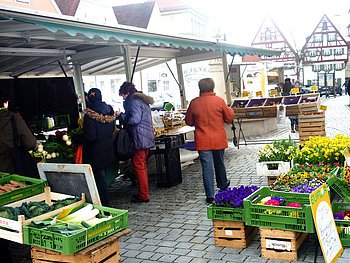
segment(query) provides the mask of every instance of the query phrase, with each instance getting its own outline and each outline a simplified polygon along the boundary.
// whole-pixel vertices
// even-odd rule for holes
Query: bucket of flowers
[[[284,139],[280,140],[276,140],[271,144],[267,144],[261,149],[258,154],[258,163],[256,164],[257,174],[259,176],[266,176],[268,180],[268,184],[270,184],[275,180],[277,176],[286,172],[290,169],[292,160],[296,151],[297,147],[296,143],[290,139],[287,140]]]

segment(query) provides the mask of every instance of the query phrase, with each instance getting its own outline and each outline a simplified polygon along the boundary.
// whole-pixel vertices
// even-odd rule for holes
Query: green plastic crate
[[[268,187],[262,187],[244,200],[244,209],[246,225],[267,228],[271,228],[292,231],[298,232],[313,233],[315,232],[312,213],[309,198],[309,194],[277,191],[273,191]],[[285,198],[286,203],[295,202],[299,202],[302,206],[302,208],[298,208],[282,206],[271,206],[258,204],[263,198],[269,196],[281,196]]]
[[[27,177],[13,174],[0,178],[0,184],[2,185],[6,184],[10,182],[10,180],[13,180],[26,185],[27,186],[23,188],[19,188],[6,193],[1,194],[0,197],[0,205],[4,205],[13,202],[29,197],[39,194],[44,192],[44,189],[46,185],[46,181]]]
[[[350,201],[350,186],[344,181],[333,175],[334,176],[329,177],[326,182],[331,189],[339,196],[344,200],[346,201]]]
[[[216,220],[224,220],[231,221],[244,222],[244,209],[242,208],[238,208],[220,207],[212,205],[207,206],[207,215],[209,219]]]
[[[72,254],[81,250],[99,241],[124,229],[128,226],[128,210],[121,210],[97,205],[93,205],[93,207],[98,209],[106,215],[112,215],[112,218],[108,220],[86,229],[76,234],[68,236],[63,234],[37,228],[31,225],[23,226],[24,244],[36,246],[66,254]]]
[[[335,220],[335,221],[340,239],[343,246],[348,247],[350,247],[350,221],[348,220]],[[340,212],[349,211],[350,209],[350,203],[341,203],[333,202],[332,205],[333,214],[337,213],[335,212]]]

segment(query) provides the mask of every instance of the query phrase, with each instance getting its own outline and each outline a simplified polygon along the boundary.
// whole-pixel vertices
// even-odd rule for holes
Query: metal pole
[[[130,82],[134,81],[133,80],[133,78],[135,71],[138,58],[140,49],[140,46],[138,46],[138,47],[135,59],[132,73]]]

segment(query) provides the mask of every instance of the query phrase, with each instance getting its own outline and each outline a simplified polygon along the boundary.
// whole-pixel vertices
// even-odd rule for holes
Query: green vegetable
[[[15,209],[11,207],[0,207],[0,217],[13,220],[17,220],[18,216],[18,214],[17,214]]]

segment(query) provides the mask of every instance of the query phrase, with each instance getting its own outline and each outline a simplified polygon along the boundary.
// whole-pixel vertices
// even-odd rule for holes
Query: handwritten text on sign
[[[334,263],[343,251],[343,249],[336,227],[332,211],[330,204],[330,200],[328,192],[328,187],[325,183],[321,187],[317,188],[314,192],[310,194],[310,201],[312,209],[312,212],[316,230],[324,258],[326,263]]]

